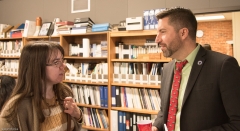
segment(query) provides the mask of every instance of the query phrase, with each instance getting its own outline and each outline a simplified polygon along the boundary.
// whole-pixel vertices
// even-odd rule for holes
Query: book
[[[125,129],[126,127],[126,131],[132,131],[130,129],[131,125],[130,127],[131,122],[130,118],[131,114],[130,112],[126,112],[126,123],[125,121],[126,125]]]
[[[104,87],[103,86],[99,86],[100,92],[100,97],[101,107],[102,107],[106,106],[104,104]]]
[[[104,88],[104,107],[108,107],[108,87],[107,86],[103,86]]]
[[[108,26],[104,26],[102,27],[92,27],[92,32],[96,32],[107,31],[110,29]]]
[[[71,34],[71,30],[61,30],[57,32],[60,34]]]
[[[74,27],[92,27],[92,25],[88,23],[76,23],[75,22]]]
[[[7,33],[11,31],[11,29],[15,26],[10,25],[6,25],[8,26],[2,30],[2,36],[0,31],[0,38],[7,38]]]
[[[104,127],[102,119],[100,116],[99,110],[98,109],[94,109],[97,115],[97,116],[100,126],[101,129],[104,129]]]
[[[90,123],[90,116],[88,114],[88,110],[85,106],[83,109],[83,115],[84,121],[86,125],[87,126],[91,126]]]
[[[78,23],[88,23],[92,25],[95,24],[91,19],[90,17],[86,17],[82,18],[75,18],[74,22],[75,24]]]
[[[24,29],[25,23],[23,23],[15,25],[11,31],[11,32],[20,31],[18,30],[23,31]]]
[[[74,98],[76,103],[80,103],[78,97],[79,94],[78,93],[77,89],[78,89],[76,84],[71,84],[71,86],[73,94],[73,98]]]
[[[99,24],[95,24],[91,27],[93,28],[104,27],[110,27],[110,23],[101,23]]]
[[[118,111],[118,118],[117,116],[118,120],[118,131],[123,131],[123,125],[124,127],[123,122],[123,111]],[[116,118],[115,117],[115,119],[116,119]]]
[[[35,32],[36,28],[36,22],[34,21],[26,20],[25,22],[24,31],[22,36],[24,37],[33,36]]]
[[[118,118],[118,111],[116,110],[112,110],[110,111],[111,115],[110,114],[111,118],[111,131],[118,131],[116,130],[121,131],[117,129],[119,129]]]
[[[87,27],[85,26],[81,26],[79,27],[73,27],[70,29],[74,30],[87,29]]]
[[[15,26],[9,25],[7,27],[2,30],[3,33],[8,32]]]
[[[106,110],[101,110],[102,113],[106,121],[107,127],[108,129],[109,125],[109,120]]]
[[[144,18],[143,16],[144,24],[144,30],[149,30],[150,28],[150,19],[149,21],[150,17],[149,19],[150,15],[149,17],[150,10],[144,10],[143,13]]]
[[[0,33],[2,33],[4,29],[9,25],[7,24],[0,24]]]
[[[83,27],[85,26],[81,27],[72,27],[71,32],[71,34],[77,34],[86,33],[87,31],[87,27]]]
[[[70,21],[62,21],[54,23],[58,26],[69,25],[74,25],[74,22]]]
[[[96,110],[95,108],[91,108],[93,115],[93,116],[95,120],[96,126],[97,128],[101,128],[101,126],[97,115]]]
[[[99,114],[101,118],[104,128],[105,129],[107,129],[109,125],[108,124],[108,120],[103,112],[105,111],[103,110],[98,109]]]
[[[121,93],[120,88],[119,86],[115,86],[116,90],[116,107],[121,107],[122,103],[121,105],[121,98],[120,91]]]
[[[93,108],[88,108],[89,113],[92,121],[93,125],[92,127],[96,127],[97,129],[97,125],[94,113],[92,109]]]
[[[111,100],[112,104],[111,102],[112,107],[116,107],[116,86],[111,86],[111,94],[112,100],[111,98],[112,102]]]
[[[126,131],[126,112],[122,112],[122,124],[123,122],[122,127],[123,125],[122,129],[124,129],[120,131]]]
[[[57,31],[58,30],[70,30],[73,29],[71,28],[75,26],[72,25],[65,25],[58,27]]]

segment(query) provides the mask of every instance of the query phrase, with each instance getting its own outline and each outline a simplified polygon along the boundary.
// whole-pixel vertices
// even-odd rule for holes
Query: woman
[[[11,94],[14,87],[16,83],[15,79],[12,77],[7,75],[4,75],[0,76],[0,99],[1,97],[0,102],[0,113],[2,109],[2,108],[4,104],[8,99]]]
[[[0,116],[0,129],[11,129],[25,131],[45,131],[49,130],[68,131],[70,130],[79,131],[81,127],[82,112],[77,106],[72,97],[73,95],[71,89],[66,84],[60,83],[63,79],[64,75],[64,70],[65,66],[63,62],[64,52],[63,48],[58,44],[54,42],[45,42],[41,42],[31,43],[26,45],[23,49],[20,58],[19,63],[19,67],[18,78],[16,86],[13,91],[11,98],[3,109]]]

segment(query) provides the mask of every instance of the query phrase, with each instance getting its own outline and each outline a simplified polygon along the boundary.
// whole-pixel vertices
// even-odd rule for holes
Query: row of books
[[[137,122],[139,121],[146,120],[150,120],[154,121],[154,120],[156,117],[156,115],[144,114],[128,112],[120,111],[116,110],[112,110],[110,111],[111,115],[111,131],[139,131],[138,127],[137,126]]]
[[[73,56],[88,57],[107,57],[108,52],[107,49],[107,45],[108,45],[107,41],[102,41],[99,43],[90,43],[90,40],[87,38],[83,38],[82,43],[70,43],[69,46],[69,56]]]
[[[108,90],[107,86],[91,86],[87,85],[71,84],[71,87],[73,92],[74,98],[77,103],[83,104],[94,105],[104,107],[108,107]]]
[[[159,90],[155,89],[135,88],[125,87],[115,86],[111,86],[111,90],[112,104],[111,102],[112,107],[123,107],[139,109],[156,110],[160,110],[161,101],[160,99]]]
[[[98,83],[102,83],[107,84],[108,82],[108,74],[93,74],[87,75],[77,74],[73,74],[65,73],[65,80],[76,82],[85,82]]]
[[[0,68],[18,68],[19,60],[20,59],[0,59]]]
[[[36,22],[31,20],[25,20],[25,22],[14,26],[5,24],[0,24],[0,38],[15,38],[33,36],[46,36],[64,34],[79,34],[89,32],[87,31],[91,32],[92,29],[91,28],[93,24],[95,24],[89,17],[85,17],[83,18],[77,18],[76,17],[75,22],[70,21],[46,22],[45,22],[39,27],[36,26]]]
[[[106,110],[92,108],[88,108],[84,107],[82,108],[83,112],[84,116],[83,115],[84,121],[86,126],[95,127],[93,128],[108,129],[109,127],[109,120]]]
[[[114,68],[113,73],[116,74],[134,74],[151,75],[161,75],[161,70],[163,66],[163,63],[152,63],[148,62],[142,63],[135,63],[129,62],[131,63],[119,62],[114,62],[113,65],[113,70]]]
[[[151,63],[147,62],[143,63],[136,63],[128,62],[130,63],[118,62],[114,62],[113,65],[113,82],[118,83],[122,83],[137,84],[141,84],[156,85],[160,85],[161,81],[161,75],[163,64],[164,63]]]
[[[162,12],[160,11],[165,9],[151,9],[149,10],[144,10],[143,13],[144,25],[144,29],[146,30],[153,29],[157,29],[158,23],[156,16],[159,12]]]
[[[5,75],[17,75],[18,73],[18,68],[19,60],[17,59],[1,59],[0,62],[0,74]]]
[[[7,34],[9,38],[10,36],[9,32],[8,34],[9,30],[10,30],[14,27],[8,24],[0,24],[0,38],[7,38]]]
[[[15,41],[0,41],[0,50],[1,48],[0,52],[0,56],[20,56],[20,49],[21,49],[23,45],[22,40],[17,40]]]
[[[66,65],[69,71],[67,71],[67,73],[74,74],[84,75],[99,74],[108,74],[108,63],[104,62],[96,63],[83,63],[76,62],[72,63],[66,63]]]
[[[98,32],[107,31],[111,30],[111,24],[109,23],[101,23],[99,24],[94,24],[92,27],[92,32]]]
[[[128,74],[113,74],[113,82],[116,83],[121,83],[132,84],[136,84],[145,85],[143,84],[150,85],[160,85],[161,83],[161,75],[144,75]]]
[[[115,45],[115,55],[116,59],[137,59],[140,54],[158,53],[159,57],[160,57],[160,53],[162,52],[159,46],[155,43],[145,43],[145,45],[138,46],[130,44],[125,44],[122,42],[116,42]]]
[[[92,26],[94,24],[95,24],[90,17],[86,17],[82,18],[75,18],[74,22],[70,21],[66,21],[56,22],[57,28],[58,33],[61,34],[80,34],[88,32],[91,32]]]
[[[57,30],[59,34],[78,34],[90,32],[98,32],[107,31],[111,30],[111,24],[109,23],[102,23],[96,24],[88,17],[84,18],[79,19],[79,21],[75,19],[75,22],[69,21],[58,22],[56,23],[57,25]]]

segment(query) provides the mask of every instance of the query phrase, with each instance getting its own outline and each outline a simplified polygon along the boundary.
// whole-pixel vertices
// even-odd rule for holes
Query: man
[[[170,130],[177,131],[240,131],[240,69],[238,63],[235,58],[219,53],[204,49],[202,46],[196,43],[196,38],[197,22],[193,13],[188,9],[178,7],[167,9],[157,14],[158,22],[158,33],[155,41],[160,45],[165,57],[170,57],[174,60],[164,66],[162,75],[160,95],[161,97],[161,108],[155,121],[153,124],[152,131],[164,131],[166,127]],[[186,64],[180,73],[175,78],[175,63],[181,62],[186,60]],[[179,88],[175,89],[175,84],[172,88],[173,79],[177,78],[180,77],[179,84]],[[176,112],[172,114],[173,108],[173,103],[176,103]],[[172,101],[174,94],[178,94],[175,102]]]

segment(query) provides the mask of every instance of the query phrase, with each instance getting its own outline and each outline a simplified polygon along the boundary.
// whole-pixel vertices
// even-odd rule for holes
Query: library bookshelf
[[[112,115],[112,111],[140,114],[155,115],[157,114],[159,110],[155,109],[129,107],[123,106],[114,106],[114,101],[115,99],[113,95],[114,91],[112,87],[122,87],[131,88],[131,90],[145,91],[149,91],[156,92],[160,89],[160,84],[155,82],[149,84],[147,83],[137,83],[125,82],[120,80],[116,82],[114,76],[114,63],[139,63],[137,64],[146,63],[166,63],[170,61],[170,59],[163,58],[159,59],[120,59],[116,57],[116,43],[120,42],[128,45],[143,46],[148,39],[154,40],[156,36],[157,32],[156,30],[140,30],[136,31],[130,31],[108,32],[96,32],[81,34],[63,34],[55,37],[43,36],[16,38],[1,38],[0,42],[21,40],[23,45],[23,46],[32,41],[54,41],[58,42],[64,49],[65,53],[64,58],[66,63],[105,63],[108,67],[103,69],[108,73],[100,76],[97,76],[97,80],[90,80],[95,79],[92,74],[89,78],[89,75],[69,75],[65,74],[65,78],[62,82],[66,83],[72,87],[73,91],[77,91],[78,98],[77,105],[82,109],[86,111],[90,111],[97,112],[105,112],[107,115],[106,121],[107,123],[107,128],[100,126],[100,128],[87,124],[83,124],[82,128],[89,130],[100,131],[110,131],[115,128],[113,123],[115,119],[118,119],[118,116]],[[94,43],[99,44],[103,41],[107,42],[107,46],[106,48],[107,52],[107,56],[97,57],[94,56],[82,57],[79,55],[72,55],[71,44],[83,45],[83,39],[89,39],[91,45]],[[99,98],[101,103],[102,98],[94,93],[89,95],[89,99],[94,99],[95,102],[91,101],[91,103],[81,102],[80,99],[86,99],[84,98],[79,98],[83,95],[86,96],[86,92],[83,91],[86,89],[96,91],[96,90],[101,91],[100,87],[105,89],[106,89],[105,97],[107,97],[107,101],[104,101],[106,105],[96,104]],[[0,59],[19,59],[19,56],[5,56],[0,55]],[[99,117],[95,114],[95,121]],[[12,76],[17,77],[17,74]],[[92,98],[93,95],[96,98]],[[94,117],[93,113],[91,117]]]
[[[118,122],[113,119],[118,117],[123,114],[123,118],[125,118],[124,128],[129,128],[130,130],[135,129],[129,126],[129,117],[129,113],[132,120],[136,130],[136,121],[134,122],[134,117],[139,120],[146,117],[148,120],[152,115],[156,116],[160,108],[154,108],[153,105],[157,103],[155,103],[149,99],[148,101],[146,97],[152,93],[149,92],[159,92],[160,88],[160,75],[156,75],[157,79],[151,83],[146,81],[150,81],[151,75],[140,75],[140,78],[137,83],[137,75],[133,75],[133,78],[131,75],[121,74],[121,71],[124,72],[125,69],[116,72],[116,68],[119,64],[114,63],[120,63],[123,67],[127,62],[127,67],[129,67],[130,63],[135,63],[132,65],[137,65],[153,63],[157,64],[158,63],[168,63],[171,59],[164,58],[161,53],[153,54],[160,56],[153,59],[149,57],[140,58],[136,57],[133,57],[133,51],[136,46],[139,46],[136,48],[146,48],[147,43],[148,41],[154,42],[157,32],[156,30],[138,30],[134,31],[128,31],[110,32],[109,35],[109,52],[110,50],[109,57],[109,97],[113,98],[109,100],[110,110],[109,114],[110,122],[110,130],[118,128],[114,122]],[[142,106],[140,109],[137,103],[138,99],[145,99],[148,106],[143,107],[143,101],[141,101]],[[124,93],[125,101],[121,98],[120,104],[118,104],[117,93],[121,95],[123,91]],[[141,98],[138,92],[139,97],[136,97],[136,91],[142,92],[143,97]],[[122,50],[122,53],[127,52],[131,54],[132,56],[126,55],[127,57],[120,53]],[[132,98],[132,104],[128,103],[130,101],[128,97]],[[128,106],[124,102],[127,100]],[[134,74],[139,71],[136,72],[134,68]],[[141,65],[140,68],[144,68]],[[116,100],[114,97],[116,94]],[[153,117],[149,119],[154,119]],[[129,52],[129,48],[131,49]],[[145,83],[141,82],[145,81]],[[118,46],[118,48],[115,47]],[[129,71],[131,70],[127,69]]]
[[[109,43],[109,32],[95,32],[97,33],[75,34],[68,34],[60,35],[60,43],[64,50],[65,54],[64,58],[67,63],[73,63],[78,69],[81,68],[81,69],[77,76],[72,74],[65,74],[65,80],[62,82],[69,84],[73,89],[74,97],[81,98],[78,100],[74,99],[77,101],[77,105],[83,110],[85,116],[84,118],[90,117],[91,121],[87,122],[85,118],[85,124],[81,127],[88,130],[101,131],[109,131],[109,122],[107,123],[105,119],[105,127],[104,124],[103,119],[100,118],[100,111],[109,114],[109,108],[110,110],[109,102],[105,100],[105,105],[100,105],[100,96],[94,93],[105,87],[106,90],[109,86],[108,78],[108,74],[105,73],[105,77],[105,81],[101,80],[97,74],[93,75],[85,74],[84,68],[95,64],[104,63],[108,65],[109,62],[108,55],[104,56],[94,56],[94,51],[90,51],[91,55],[87,57],[85,51],[89,49],[84,47],[85,43],[84,39],[89,41],[91,47],[93,44],[98,45],[103,41]],[[78,52],[74,54],[75,50],[74,47],[77,47]],[[105,72],[108,72],[109,68],[104,68]],[[108,47],[105,48],[109,53]],[[95,123],[92,121],[99,122],[94,124]],[[97,76],[97,79],[93,76]],[[108,92],[106,95],[109,96]],[[104,78],[102,75],[101,78]],[[108,120],[109,121],[109,117]]]
[[[19,57],[20,55],[20,51],[23,46],[23,38],[21,37],[17,38],[0,38],[0,66],[1,64],[0,71],[0,75],[7,75],[11,76],[15,78],[17,78],[18,64]]]

